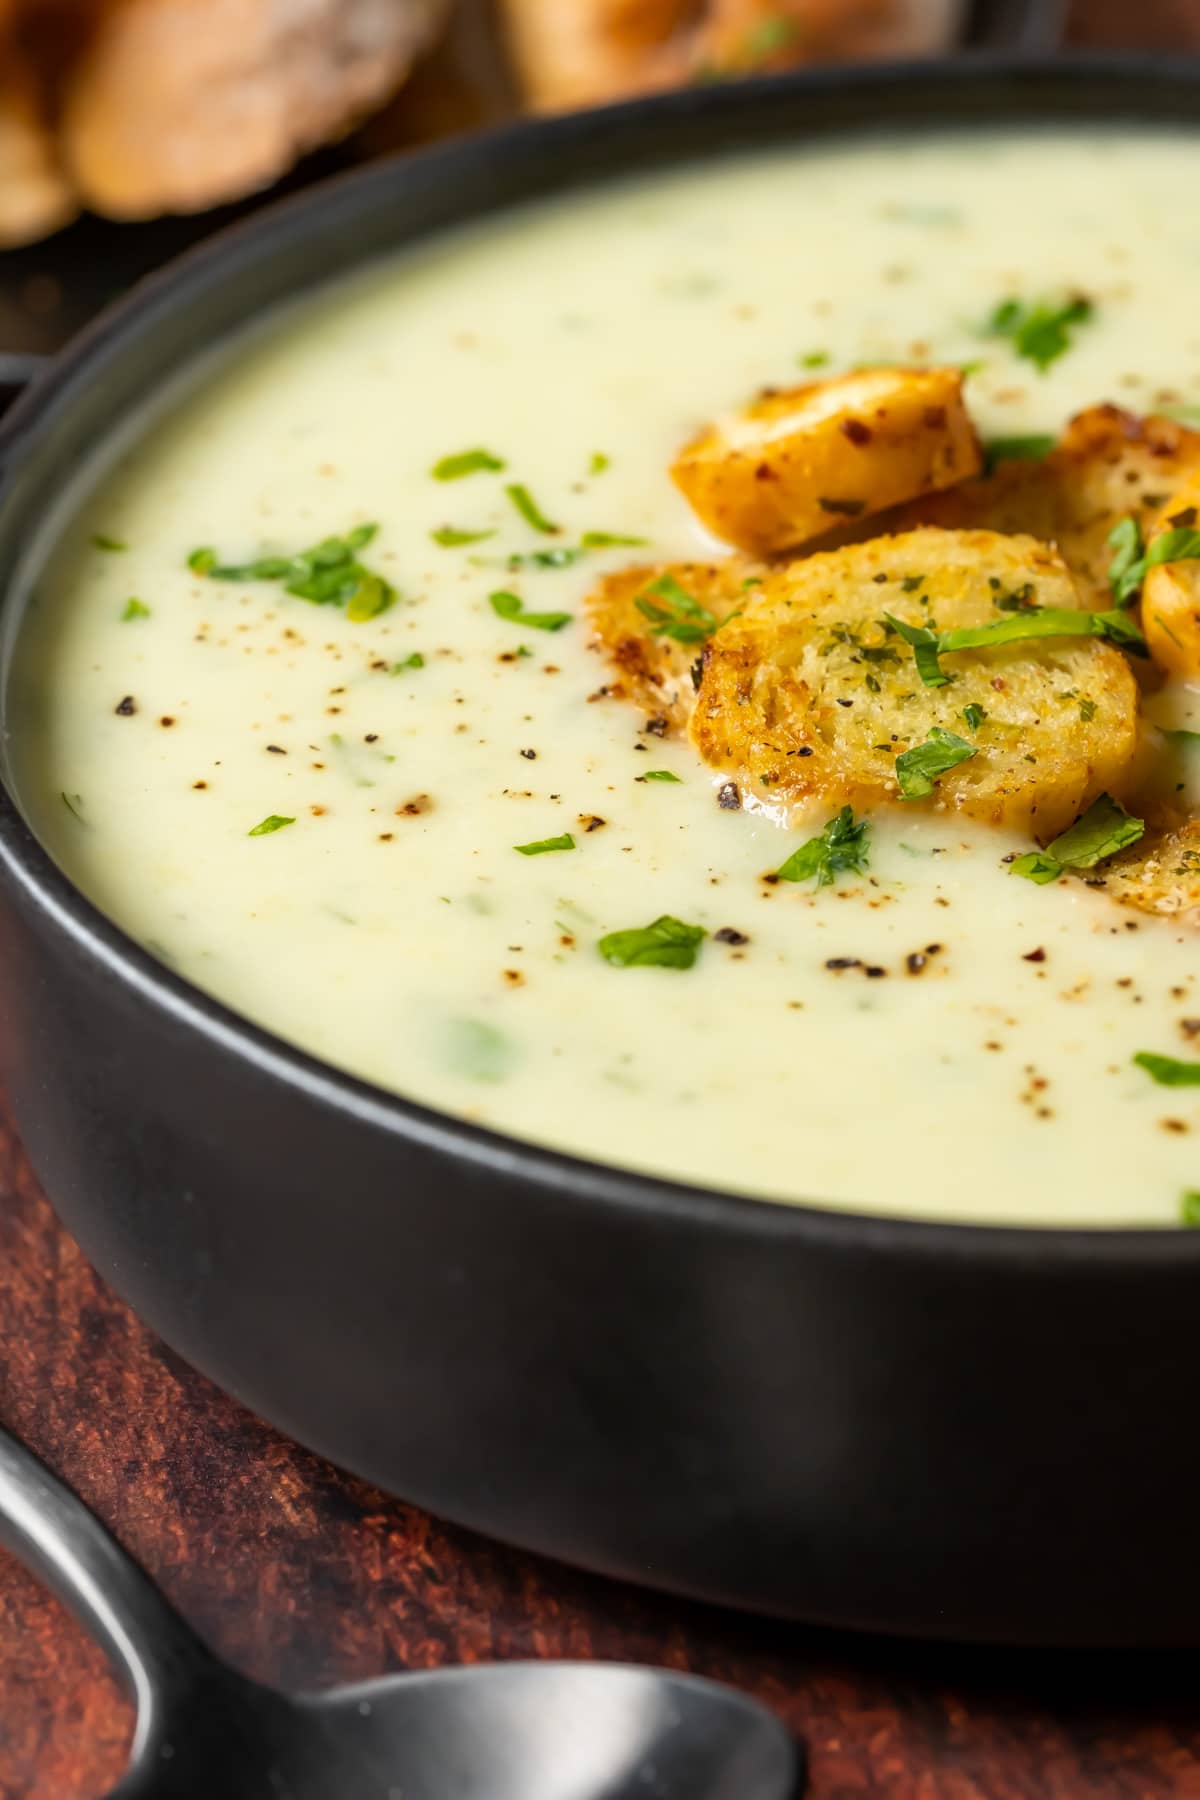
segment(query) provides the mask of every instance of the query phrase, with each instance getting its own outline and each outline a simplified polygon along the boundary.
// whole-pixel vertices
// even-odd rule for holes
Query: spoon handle
[[[75,1495],[28,1450],[0,1426],[0,1541],[34,1574],[47,1583],[74,1612],[125,1677],[137,1703],[138,1719],[135,1753],[157,1726],[164,1698],[178,1689],[179,1682],[212,1667],[212,1658],[133,1561]]]

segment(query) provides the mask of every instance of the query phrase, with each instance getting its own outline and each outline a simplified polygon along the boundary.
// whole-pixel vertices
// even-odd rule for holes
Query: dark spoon
[[[0,1541],[71,1606],[125,1678],[136,1700],[137,1722],[129,1773],[108,1800],[421,1800],[792,1800],[799,1792],[799,1758],[789,1735],[766,1708],[723,1686],[669,1672],[606,1664],[503,1664],[412,1674],[313,1695],[289,1696],[251,1682],[216,1660],[82,1503],[21,1445],[0,1428]]]

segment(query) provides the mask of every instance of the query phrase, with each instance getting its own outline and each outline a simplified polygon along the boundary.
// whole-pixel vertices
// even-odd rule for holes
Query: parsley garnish
[[[421,652],[413,652],[407,658],[392,663],[389,671],[390,675],[398,675],[409,669],[422,669],[425,665],[425,658]]]
[[[986,472],[990,472],[1000,462],[1012,460],[1044,460],[1054,449],[1056,440],[1052,435],[1031,434],[997,438],[984,442]]]
[[[1077,821],[1042,851],[1019,856],[1010,866],[1010,872],[1042,885],[1057,880],[1066,868],[1090,868],[1139,840],[1144,835],[1145,821],[1130,816],[1110,795],[1102,794]]]
[[[282,581],[286,593],[318,605],[345,605],[351,622],[362,622],[384,611],[395,598],[395,591],[384,578],[367,569],[358,559],[358,553],[370,543],[378,531],[378,525],[366,524],[356,528],[343,537],[330,536],[312,547],[289,556],[266,556],[245,564],[220,565],[213,550],[207,548],[195,551],[188,557],[188,566],[196,573],[224,582]]]
[[[532,612],[525,610],[524,603],[519,596],[508,591],[500,590],[489,595],[489,602],[494,612],[501,618],[539,630],[556,631],[571,622],[573,615],[563,612]]]
[[[969,729],[974,732],[978,731],[980,725],[987,716],[986,710],[981,706],[975,703],[970,703],[962,709],[962,716]]]
[[[1182,1194],[1180,1204],[1180,1222],[1187,1226],[1200,1226],[1200,1191],[1194,1190],[1187,1190]]]
[[[823,350],[815,350],[798,356],[796,360],[799,366],[806,369],[815,369],[827,367],[831,361],[830,352]]]
[[[506,494],[518,512],[533,529],[545,535],[556,535],[562,528],[550,521],[541,511],[527,487],[522,484],[508,484],[505,489]]]
[[[600,939],[597,947],[603,957],[616,967],[653,966],[687,969],[694,965],[698,947],[707,935],[705,928],[686,924],[668,915],[663,915],[646,927],[614,931]]]
[[[591,456],[588,468],[588,474],[594,477],[606,471],[611,465],[611,458],[603,452],[594,452]]]
[[[1135,1065],[1146,1071],[1158,1084],[1170,1087],[1200,1086],[1200,1062],[1184,1062],[1168,1056],[1147,1052],[1138,1052],[1132,1059]]]
[[[93,547],[100,551],[114,553],[127,551],[129,547],[126,542],[104,534],[97,533],[93,535],[91,540]]]
[[[1071,347],[1073,328],[1092,320],[1095,310],[1091,301],[1081,296],[1059,303],[1049,301],[1031,302],[1009,299],[998,304],[983,327],[983,336],[1010,339],[1017,355],[1034,364],[1042,374]]]
[[[666,637],[683,644],[703,642],[739,614],[735,611],[720,620],[684,588],[674,576],[668,573],[651,582],[635,599],[637,609],[651,624],[651,636]]]
[[[296,822],[294,817],[271,814],[265,818],[246,834],[251,837],[271,834]]]
[[[77,794],[72,796],[62,791],[59,796],[68,811],[79,823],[85,823],[81,809],[83,805],[82,796]]]
[[[911,626],[887,613],[886,622],[913,647],[917,671],[926,686],[944,686],[950,678],[941,670],[939,659],[941,655],[972,649],[996,647],[1012,643],[1058,637],[1093,637],[1105,639],[1134,654],[1147,654],[1143,636],[1121,611],[1099,612],[1050,607],[1022,609],[986,625],[936,632],[928,628]]]
[[[651,770],[634,778],[640,782],[658,782],[681,783],[681,778],[673,772],[668,770]]]
[[[494,536],[496,531],[490,529],[480,530],[462,529],[447,525],[433,530],[431,535],[435,542],[444,547],[455,547],[483,541]]]
[[[778,879],[794,883],[815,878],[818,888],[832,884],[838,874],[845,872],[865,874],[869,861],[869,821],[856,822],[851,807],[847,805],[833,818],[827,821],[820,834],[808,840],[788,857],[777,871]]]
[[[127,602],[120,616],[123,622],[147,618],[151,617],[151,609],[138,599],[131,597]]]
[[[896,758],[894,770],[904,799],[919,799],[931,795],[937,777],[978,754],[977,749],[955,734],[935,725],[925,742],[911,748]]]
[[[1138,521],[1129,514],[1117,523],[1107,540],[1115,553],[1109,569],[1109,577],[1118,605],[1126,605],[1133,599],[1149,571],[1155,567],[1173,562],[1200,559],[1200,531],[1186,526],[1163,530],[1144,550]]]
[[[585,531],[581,538],[581,547],[585,549],[625,546],[630,547],[640,547],[646,545],[649,540],[643,537],[618,534],[601,531]]]
[[[461,479],[478,472],[501,472],[506,466],[505,462],[486,449],[477,448],[445,456],[435,463],[431,472],[434,479],[445,482]]]
[[[533,856],[549,852],[574,850],[577,846],[571,833],[564,833],[558,836],[531,842],[527,844],[514,846],[513,849],[524,856]]]
[[[568,567],[584,559],[587,554],[586,549],[582,546],[566,546],[526,553],[515,553],[507,557],[505,567],[514,572],[524,568],[546,569]]]

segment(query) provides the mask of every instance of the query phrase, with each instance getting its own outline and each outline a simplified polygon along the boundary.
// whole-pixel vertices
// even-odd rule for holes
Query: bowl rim
[[[1029,1272],[1067,1267],[1178,1267],[1181,1257],[1200,1263],[1200,1236],[1174,1227],[1042,1226],[917,1218],[707,1187],[606,1163],[483,1127],[374,1084],[289,1042],[173,972],[99,909],[52,859],[0,777],[0,878],[104,976],[174,1026],[206,1040],[217,1052],[360,1126],[553,1194],[556,1200],[697,1223],[735,1235],[871,1253],[893,1261],[967,1259]],[[623,131],[669,130],[687,120],[731,121],[762,100],[877,96],[885,106],[878,126],[819,124],[804,140],[837,142],[897,130],[928,134],[965,129],[963,123],[935,117],[912,122],[890,116],[885,102],[902,91],[999,82],[1011,87],[1011,122],[1056,127],[1100,120],[1101,107],[1070,102],[1073,83],[1101,79],[1144,104],[1167,87],[1196,96],[1196,120],[1169,115],[1175,129],[1200,129],[1200,55],[1108,52],[1039,57],[977,52],[957,59],[821,68],[658,94],[566,115],[527,118],[392,156],[321,181],[217,232],[135,285],[99,315],[16,401],[0,425],[0,507],[7,496],[15,461],[106,362],[175,301],[211,281],[226,265],[269,258],[281,240],[334,212],[348,195],[365,203],[431,176],[443,179],[484,157],[502,163],[525,151],[611,140]],[[551,184],[550,191],[570,191],[629,177],[620,164]],[[486,215],[465,212],[462,224],[528,205],[534,194],[503,196]],[[735,150],[680,148],[678,165]],[[454,225],[414,231],[413,243]],[[999,124],[1007,109],[1001,107],[986,123]]]

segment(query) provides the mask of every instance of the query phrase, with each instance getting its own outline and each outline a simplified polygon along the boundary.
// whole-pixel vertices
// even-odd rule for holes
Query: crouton
[[[690,735],[705,761],[736,779],[743,796],[785,816],[811,802],[869,808],[902,797],[895,759],[940,729],[962,739],[975,753],[938,776],[924,804],[1049,839],[1070,824],[1100,792],[1114,787],[1137,746],[1137,688],[1124,656],[1096,638],[1050,638],[945,655],[946,686],[925,686],[908,643],[884,617],[941,630],[989,624],[1033,607],[1080,608],[1076,587],[1057,553],[1030,538],[927,529],[822,553],[770,571],[741,614],[709,639]]]
[[[778,553],[825,535],[835,526],[965,480],[981,468],[980,447],[964,404],[958,369],[875,369],[765,394],[745,409],[708,426],[679,453],[670,473],[706,527],[718,537],[757,556]]]
[[[16,41],[0,38],[0,247],[16,246],[34,240],[68,222],[76,210],[75,198],[57,160],[50,111],[35,71]],[[4,5],[0,0],[0,35],[4,28]]]
[[[902,508],[883,523],[888,530],[903,531],[922,525],[1027,533],[1055,545],[1082,586],[1085,603],[1101,611],[1113,604],[1108,574],[1113,554],[1107,538],[1120,519],[1131,514],[1147,532],[1172,493],[1200,466],[1200,433],[1160,416],[1144,417],[1102,404],[1075,415],[1047,459],[1005,461],[989,476]]]
[[[1122,905],[1192,926],[1200,925],[1200,821],[1191,821],[1176,830],[1147,838],[1082,877],[1092,887],[1102,888],[1112,899]]]
[[[1189,681],[1200,680],[1200,562],[1191,558],[1156,565],[1146,573],[1142,590],[1142,623],[1148,649],[1156,662],[1165,669]],[[1148,546],[1171,530],[1195,530],[1200,527],[1200,470],[1171,499],[1158,516],[1146,539]]]
[[[665,720],[669,732],[685,728],[696,698],[693,673],[713,622],[722,620],[744,603],[758,571],[752,562],[733,557],[711,564],[668,564],[634,567],[605,577],[590,594],[584,606],[594,631],[590,644],[607,658],[615,674],[606,686],[610,696],[630,700],[653,718]],[[689,613],[689,601],[698,611]]]

